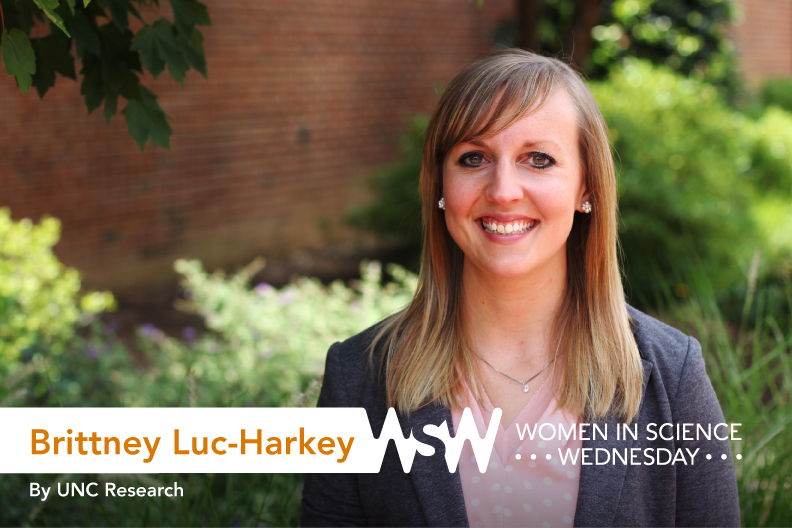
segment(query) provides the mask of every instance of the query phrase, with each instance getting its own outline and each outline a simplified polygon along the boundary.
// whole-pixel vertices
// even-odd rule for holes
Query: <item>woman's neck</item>
[[[554,357],[555,349],[552,330],[566,290],[566,264],[565,258],[560,266],[558,262],[547,269],[538,270],[530,276],[506,279],[493,276],[485,271],[466,264],[463,269],[463,319],[465,328],[474,349],[479,355],[492,363],[496,361],[503,367],[521,371],[539,369]]]

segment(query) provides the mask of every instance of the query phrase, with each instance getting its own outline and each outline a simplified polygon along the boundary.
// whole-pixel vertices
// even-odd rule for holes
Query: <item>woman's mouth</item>
[[[493,219],[485,218],[481,218],[479,221],[483,230],[489,234],[504,235],[513,235],[525,233],[533,228],[538,222],[537,220],[531,220],[527,219],[508,222],[499,222]]]

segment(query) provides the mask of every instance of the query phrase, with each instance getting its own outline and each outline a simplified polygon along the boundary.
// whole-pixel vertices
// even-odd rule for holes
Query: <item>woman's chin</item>
[[[509,281],[518,281],[526,279],[535,274],[536,267],[525,262],[516,262],[509,260],[483,263],[483,265],[477,266],[480,270],[485,272],[490,279]]]

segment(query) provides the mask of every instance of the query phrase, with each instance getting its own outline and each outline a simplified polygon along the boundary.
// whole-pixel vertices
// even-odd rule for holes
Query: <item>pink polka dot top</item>
[[[500,423],[486,473],[480,473],[470,442],[465,442],[459,462],[459,469],[469,525],[474,528],[491,527],[572,527],[578,494],[581,458],[577,456],[577,464],[562,464],[559,454],[559,447],[564,452],[582,447],[582,441],[553,434],[549,425],[543,428],[545,440],[539,434],[541,424],[550,423],[556,432],[560,423],[566,431],[581,419],[566,411],[556,409],[555,391],[558,375],[544,383],[506,431]],[[468,386],[466,397],[460,399],[461,408],[470,407],[481,438],[485,436],[492,412],[492,405],[485,392],[483,408],[479,406]],[[458,429],[462,414],[459,410],[451,409],[454,432]],[[532,440],[525,428],[537,428]],[[521,441],[518,429],[524,433]]]

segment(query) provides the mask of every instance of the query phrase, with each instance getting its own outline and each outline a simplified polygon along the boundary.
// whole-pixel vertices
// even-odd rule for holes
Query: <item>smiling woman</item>
[[[424,238],[419,287],[410,305],[378,325],[329,349],[319,406],[366,408],[375,435],[381,430],[389,406],[397,408],[404,432],[444,453],[445,445],[423,432],[427,424],[459,428],[463,409],[470,408],[481,437],[496,408],[503,411],[486,473],[479,472],[470,444],[466,443],[456,472],[449,473],[441,456],[417,457],[407,476],[394,449],[387,450],[380,473],[372,475],[307,475],[304,488],[303,525],[419,525],[488,526],[739,525],[736,483],[728,444],[717,446],[729,460],[696,466],[613,464],[603,467],[560,458],[562,449],[709,449],[707,442],[617,437],[544,440],[518,432],[545,423],[571,430],[580,422],[642,425],[652,423],[722,423],[723,416],[704,368],[699,342],[626,305],[617,258],[617,198],[615,173],[605,123],[582,79],[563,62],[519,50],[505,50],[464,67],[443,93],[427,129],[421,178]]]

